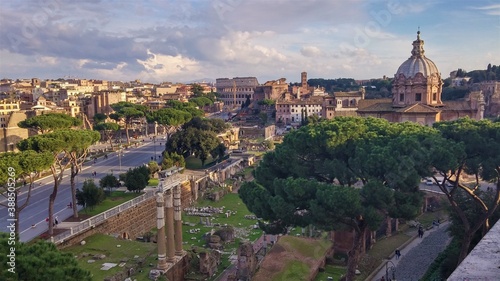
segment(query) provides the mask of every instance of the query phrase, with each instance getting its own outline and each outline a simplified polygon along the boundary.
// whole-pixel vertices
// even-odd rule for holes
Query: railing
[[[51,241],[57,245],[72,237],[77,235],[90,229],[102,223],[108,219],[115,216],[124,211],[138,205],[151,198],[155,196],[155,191],[148,191],[142,195],[97,215],[94,216],[81,222],[76,226],[70,228],[70,230],[55,236],[51,238]],[[178,174],[167,178],[169,179],[164,181],[164,185],[169,186],[174,186],[181,183],[187,179],[187,177]]]

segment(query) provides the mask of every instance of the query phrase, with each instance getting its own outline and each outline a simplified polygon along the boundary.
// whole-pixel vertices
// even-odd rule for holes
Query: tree
[[[0,280],[12,281],[17,280],[43,281],[48,280],[86,281],[92,281],[92,276],[90,271],[81,269],[72,254],[60,252],[54,244],[43,241],[39,241],[29,244],[16,241],[15,252],[16,261],[15,266],[15,273],[9,271],[10,267],[4,265],[8,265],[9,259],[6,253],[10,253],[12,247],[8,242],[10,241],[7,233],[0,233],[0,252],[5,253],[0,256],[0,262],[3,266],[0,268]]]
[[[105,199],[104,191],[95,184],[93,179],[86,179],[83,184],[82,190],[77,190],[76,195],[77,200],[77,204],[82,206],[86,209],[90,209],[91,210]]]
[[[111,114],[110,113],[110,118],[116,121],[123,121],[125,125],[125,128],[127,140],[127,144],[130,144],[129,128],[133,120],[140,118],[145,116],[145,112],[147,112],[147,108],[145,106],[132,104],[127,102],[120,102],[112,105],[111,104],[111,108],[116,112]]]
[[[157,173],[160,169],[158,168],[160,168],[157,162],[155,161],[152,161],[148,162],[148,167],[150,176],[153,177],[155,173]]]
[[[489,218],[494,214],[500,202],[500,155],[494,152],[500,151],[500,123],[486,120],[476,121],[465,118],[459,120],[435,123],[434,127],[441,132],[443,139],[435,139],[430,159],[431,168],[436,170],[444,179],[441,183],[434,177],[435,181],[450,203],[453,210],[460,219],[463,226],[463,235],[461,241],[461,248],[458,260],[458,264],[466,257],[470,249],[472,239],[476,232],[481,230],[484,236],[490,226]],[[467,216],[468,209],[459,206],[457,199],[459,189],[465,193],[470,200],[475,203],[481,215],[472,219]],[[480,179],[493,183],[496,187],[494,189],[494,200],[488,202],[479,196]],[[475,186],[469,187],[463,181],[464,173],[475,176]],[[447,186],[448,181],[454,185],[450,190]]]
[[[153,112],[149,113],[147,117],[149,122],[156,122],[161,125],[170,126],[178,126],[183,124],[189,121],[193,117],[191,113],[187,111],[179,109],[171,108],[164,108]]]
[[[265,99],[263,100],[259,100],[258,103],[259,105],[270,106],[274,105],[275,104],[275,100],[269,99]]]
[[[104,122],[105,122],[105,121],[108,117],[108,116],[102,113],[96,113],[93,118],[94,124],[98,124]]]
[[[220,141],[213,132],[209,131],[199,131],[195,136],[195,138],[190,140],[192,141],[191,148],[195,156],[200,159],[202,163],[202,167],[204,166],[205,162],[211,154],[212,151],[219,145]]]
[[[166,149],[169,153],[174,152],[185,157],[187,157],[194,153],[196,157],[200,157],[206,160],[211,152],[218,146],[219,142],[216,133],[220,133],[224,132],[228,129],[228,125],[221,119],[210,119],[195,117],[183,125],[181,130],[169,137],[166,145]]]
[[[75,162],[71,160],[73,156],[69,154],[77,147],[78,142],[84,140],[89,136],[88,131],[74,130],[58,130],[47,134],[33,136],[21,141],[17,145],[20,151],[34,150],[39,153],[50,153],[52,156],[52,162],[50,169],[54,181],[53,190],[49,197],[49,221],[53,221],[54,210],[53,208],[60,184],[65,170]],[[53,235],[53,225],[49,223],[49,235]]]
[[[18,123],[19,128],[33,129],[41,134],[51,132],[57,129],[67,129],[78,126],[82,126],[82,120],[75,118],[63,113],[50,113],[32,117]]]
[[[66,140],[69,146],[65,153],[69,156],[69,160],[71,164],[70,169],[70,182],[72,198],[73,216],[78,219],[78,212],[76,194],[76,177],[82,169],[82,166],[88,154],[89,147],[100,139],[100,134],[95,131],[83,130],[79,131],[73,130],[68,130],[66,133]]]
[[[221,142],[219,142],[219,143],[210,153],[212,157],[212,158],[217,159],[220,161],[226,154],[226,149],[227,151],[225,144]]]
[[[213,101],[206,97],[197,97],[189,100],[189,102],[195,104],[193,105],[200,107],[198,108],[203,108],[205,106],[212,105],[213,103]]]
[[[192,92],[194,97],[203,97],[204,93],[203,94],[204,88],[200,85],[195,83],[191,85],[191,92]]]
[[[255,181],[243,184],[239,191],[240,196],[250,211],[282,230],[286,226],[305,226],[312,224],[325,230],[352,230],[354,234],[353,246],[348,253],[348,263],[347,280],[353,280],[362,249],[365,231],[376,229],[385,217],[412,219],[417,215],[421,206],[421,196],[418,186],[420,178],[430,173],[426,168],[425,156],[430,146],[428,139],[438,134],[437,130],[412,123],[390,123],[382,119],[368,118],[338,117],[334,119],[305,126],[286,135],[282,144],[266,154],[254,173]],[[358,181],[362,184],[362,188],[351,187]]]
[[[13,208],[13,212],[9,209],[9,213],[13,213],[15,221],[19,222],[21,212],[29,203],[31,196],[31,192],[34,185],[35,177],[38,176],[38,172],[48,169],[52,163],[53,159],[51,153],[38,153],[31,150],[15,153],[8,152],[0,155],[0,184],[3,188],[2,195],[7,199],[5,203],[0,203],[0,206],[4,206],[6,208]],[[26,198],[24,202],[20,202],[19,195],[21,188],[26,189],[26,183],[28,185],[26,192]],[[12,180],[23,182],[23,186],[14,187],[16,182],[12,182]],[[15,225],[15,233],[20,234],[18,222]],[[9,201],[13,199],[15,201]]]
[[[99,180],[99,186],[103,189],[105,189],[105,187],[108,191],[108,195],[112,193],[111,192],[112,188],[115,188],[119,186],[119,182],[117,178],[112,174],[108,174]]]
[[[129,191],[133,191],[138,193],[142,191],[147,185],[149,181],[149,174],[150,176],[149,169],[145,166],[140,166],[133,169],[131,169],[125,173],[124,177],[124,181],[125,185]]]
[[[109,141],[110,145],[113,150],[113,140],[112,142],[113,137],[116,133],[116,132],[120,130],[120,126],[116,123],[107,122],[107,123],[102,122],[100,123],[99,123],[94,126],[94,130],[100,131],[104,136],[106,141]]]
[[[166,151],[163,154],[163,159],[161,165],[162,170],[170,168],[175,166],[178,167],[185,167],[185,160],[183,156],[178,154],[174,152],[170,153]]]

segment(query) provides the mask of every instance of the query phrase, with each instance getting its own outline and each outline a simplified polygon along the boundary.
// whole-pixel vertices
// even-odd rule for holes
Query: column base
[[[166,262],[167,261],[169,263],[175,263],[176,261],[175,257],[170,257],[172,258],[167,258]]]
[[[169,264],[168,266],[167,260],[162,260],[164,261],[159,261],[157,267],[158,270],[161,271],[165,271],[169,268]]]
[[[184,250],[180,251],[175,251],[175,255],[178,256],[182,256],[186,253],[185,252]]]

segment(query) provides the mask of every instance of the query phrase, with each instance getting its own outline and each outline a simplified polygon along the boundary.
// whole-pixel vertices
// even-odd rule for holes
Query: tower
[[[301,75],[301,84],[302,92],[306,93],[308,88],[307,81],[307,72],[302,72]]]

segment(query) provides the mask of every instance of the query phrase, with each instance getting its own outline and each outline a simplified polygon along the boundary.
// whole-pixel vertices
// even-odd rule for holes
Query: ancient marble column
[[[157,219],[158,236],[157,240],[158,250],[158,263],[157,268],[162,271],[167,270],[168,266],[166,258],[165,227],[165,218],[164,201],[164,197],[163,192],[157,192],[156,195]]]
[[[166,209],[166,220],[167,240],[166,238],[167,244],[167,261],[169,262],[173,262],[175,261],[175,257],[174,230],[174,216],[173,199],[172,188],[168,188],[165,193]]]
[[[183,254],[182,243],[182,230],[181,209],[181,185],[177,185],[173,187],[173,200],[174,210],[175,232],[175,254],[177,255],[181,255]]]

